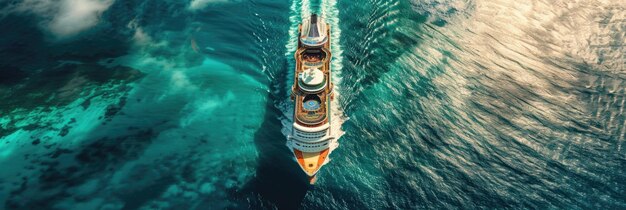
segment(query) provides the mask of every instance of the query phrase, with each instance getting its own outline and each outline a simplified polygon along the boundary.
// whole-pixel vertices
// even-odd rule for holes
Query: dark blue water
[[[211,0],[172,1],[104,0],[21,0],[0,2],[0,166],[0,209],[399,209],[509,208],[520,209],[626,209],[626,116],[624,112],[626,97],[626,4],[599,0],[577,2],[532,0],[524,1],[436,0],[414,1],[378,0],[358,1],[316,0],[273,1]],[[297,26],[302,17],[312,12],[321,14],[332,27],[333,74],[337,97],[333,119],[340,136],[340,147],[331,154],[331,162],[321,170],[316,186],[310,186],[285,145],[291,117],[289,93],[292,84]]]

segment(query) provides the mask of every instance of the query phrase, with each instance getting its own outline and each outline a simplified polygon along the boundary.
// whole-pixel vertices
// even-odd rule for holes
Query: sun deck
[[[331,53],[327,50],[330,47],[329,42],[319,48],[308,48],[300,45],[295,55],[296,63],[296,72],[294,76],[294,85],[293,89],[294,97],[296,103],[294,115],[297,123],[307,127],[314,127],[328,122],[330,95],[332,92],[332,88],[330,70],[330,61]],[[311,87],[306,86],[302,80],[303,74],[312,74],[313,71],[322,72],[318,77],[323,77],[323,83],[317,84]],[[309,80],[320,80],[318,78]]]
[[[318,95],[314,95],[298,96],[296,101],[297,103],[296,113],[296,117],[300,124],[306,126],[317,126],[326,122],[327,120],[327,100],[322,97],[319,97],[320,95],[325,96],[325,94]]]

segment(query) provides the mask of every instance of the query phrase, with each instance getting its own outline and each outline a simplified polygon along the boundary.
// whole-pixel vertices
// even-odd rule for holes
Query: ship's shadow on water
[[[259,153],[256,175],[253,179],[246,183],[243,190],[236,194],[237,199],[248,202],[250,206],[255,209],[263,208],[294,209],[298,209],[303,199],[310,187],[307,178],[294,161],[292,154],[285,145],[286,141],[286,137],[281,133],[282,125],[278,117],[282,115],[282,112],[274,106],[274,101],[279,100],[275,95],[269,94],[263,123],[255,134],[255,144]]]

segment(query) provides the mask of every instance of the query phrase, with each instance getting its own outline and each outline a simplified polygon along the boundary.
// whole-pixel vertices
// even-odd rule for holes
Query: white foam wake
[[[339,26],[339,12],[336,5],[337,0],[322,0],[321,10],[321,15],[331,27],[331,51],[333,57],[331,63],[332,76],[334,99],[331,103],[332,116],[331,117],[331,131],[337,141],[345,132],[340,128],[346,119],[339,101],[341,95],[339,86],[341,85],[342,55],[343,51],[340,42],[340,38],[341,30]]]
[[[302,1],[301,6],[301,19],[303,19],[309,17],[311,12],[311,8],[310,10],[311,5],[309,1],[310,0],[300,0]]]
[[[306,2],[308,8],[308,0],[293,0],[290,9],[290,15],[289,19],[290,23],[289,32],[289,37],[286,44],[285,58],[286,58],[288,63],[288,67],[286,76],[285,80],[287,85],[284,87],[286,88],[285,93],[287,93],[285,100],[280,103],[278,108],[282,111],[283,115],[281,118],[281,124],[283,125],[282,132],[285,137],[291,134],[292,127],[294,106],[290,99],[289,95],[291,94],[291,85],[294,81],[293,80],[294,76],[295,66],[294,54],[296,50],[298,42],[298,25],[308,10],[304,6]],[[299,11],[298,7],[302,8]]]

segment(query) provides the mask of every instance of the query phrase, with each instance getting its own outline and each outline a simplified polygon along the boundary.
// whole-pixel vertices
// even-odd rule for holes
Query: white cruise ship
[[[298,48],[295,54],[296,64],[291,98],[294,102],[294,108],[293,127],[291,133],[288,137],[287,145],[293,153],[297,162],[305,173],[309,176],[310,183],[314,184],[317,174],[322,166],[329,162],[329,155],[338,145],[331,128],[331,100],[333,100],[333,85],[331,78],[330,62],[332,55],[330,51],[330,26],[321,18],[314,13],[308,18],[304,19],[299,26],[299,35]]]

